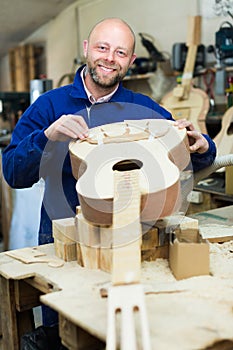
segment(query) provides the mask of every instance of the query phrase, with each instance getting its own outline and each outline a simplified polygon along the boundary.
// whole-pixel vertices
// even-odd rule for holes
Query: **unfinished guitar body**
[[[140,169],[139,181],[141,197],[141,221],[151,221],[170,214],[179,209],[180,203],[180,172],[190,163],[190,156],[187,145],[188,141],[185,129],[179,130],[171,121],[150,119],[152,120],[132,120],[121,123],[109,124],[91,129],[88,139],[73,141],[69,146],[73,175],[78,180],[76,187],[83,215],[86,220],[97,225],[111,225],[112,221],[114,186],[113,175],[115,171],[122,171]]]
[[[186,119],[193,123],[195,129],[203,133],[207,134],[206,123],[206,116],[209,110],[209,97],[203,90],[192,87],[193,74],[198,45],[200,44],[201,18],[200,16],[195,16],[193,17],[189,17],[188,26],[188,31],[187,44],[188,50],[183,74],[182,75],[181,84],[179,84],[170,92],[163,97],[161,104],[171,112],[174,119]]]
[[[222,118],[222,126],[220,131],[216,136],[214,139],[215,144],[216,142],[217,150],[217,155],[220,156],[229,154],[233,153],[233,107],[230,107],[225,113]]]
[[[206,117],[209,110],[209,98],[207,94],[203,90],[196,88],[191,88],[188,98],[182,99],[178,97],[174,96],[173,90],[163,97],[161,103],[166,109],[170,111],[172,115],[175,120],[182,119],[186,119],[192,122],[195,129],[203,133],[207,134],[206,123]]]

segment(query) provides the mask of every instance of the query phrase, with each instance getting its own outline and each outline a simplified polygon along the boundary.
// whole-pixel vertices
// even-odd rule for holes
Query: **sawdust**
[[[210,272],[213,276],[232,279],[233,277],[233,241],[227,241],[229,242],[219,243],[210,243]]]
[[[143,280],[151,280],[151,271],[153,271],[153,281],[166,282],[171,282],[176,281],[176,280],[172,273],[170,269],[168,260],[166,259],[156,259],[155,261],[151,261],[151,262],[144,261],[142,264],[142,276]]]

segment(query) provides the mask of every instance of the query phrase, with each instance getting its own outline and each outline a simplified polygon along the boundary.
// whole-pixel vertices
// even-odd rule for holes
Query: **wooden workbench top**
[[[202,276],[176,281],[169,268],[167,260],[159,259],[153,262],[143,262],[141,281],[144,287],[146,303],[151,335],[152,349],[161,350],[169,349],[176,350],[203,349],[222,340],[233,340],[233,292],[233,260],[232,256],[233,246],[233,241],[220,244],[210,244],[210,267],[212,276]],[[41,296],[41,301],[54,309],[70,321],[103,340],[106,340],[107,318],[107,298],[101,298],[101,289],[107,289],[111,279],[109,274],[99,270],[89,270],[80,266],[75,262],[66,262],[63,266],[55,268],[46,263],[34,263],[26,264],[11,257],[6,252],[0,254],[0,273],[5,279],[28,280],[35,280],[38,288],[44,291],[46,281],[48,288],[47,292],[53,292]],[[55,257],[53,244],[38,247],[51,259],[60,260]]]

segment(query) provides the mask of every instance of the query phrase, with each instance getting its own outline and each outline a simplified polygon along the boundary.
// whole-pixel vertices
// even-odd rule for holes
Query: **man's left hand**
[[[200,131],[195,130],[194,125],[189,121],[185,119],[179,119],[181,120],[176,120],[174,124],[176,126],[180,129],[186,128],[187,130],[187,134],[189,139],[189,143],[190,147],[189,146],[190,153],[192,153],[196,152],[202,154],[200,153],[205,153],[209,148],[209,144],[205,137],[199,132]]]

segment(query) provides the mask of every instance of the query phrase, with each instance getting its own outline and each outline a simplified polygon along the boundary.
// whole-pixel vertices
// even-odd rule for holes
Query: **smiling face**
[[[86,58],[88,72],[85,81],[89,90],[94,94],[98,90],[112,91],[122,79],[123,79],[136,57],[134,53],[134,48],[135,40],[132,32],[126,23],[118,19],[107,19],[96,25],[89,36],[89,40],[84,40],[84,54]]]

